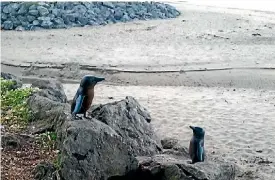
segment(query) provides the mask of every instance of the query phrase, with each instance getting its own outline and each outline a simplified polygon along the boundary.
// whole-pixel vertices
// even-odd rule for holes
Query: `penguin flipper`
[[[75,103],[75,107],[72,113],[73,114],[79,113],[82,107],[83,101],[85,96],[81,95],[78,95],[78,96]]]
[[[204,160],[204,150],[203,146],[201,142],[198,142],[198,144],[197,148],[198,146],[197,151],[197,159],[198,157],[199,162],[203,162]]]

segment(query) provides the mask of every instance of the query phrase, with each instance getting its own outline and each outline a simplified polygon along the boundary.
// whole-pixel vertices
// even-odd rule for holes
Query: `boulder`
[[[163,149],[171,149],[177,145],[178,144],[178,140],[174,138],[166,138],[162,140],[161,141],[161,142]]]
[[[28,14],[27,19],[29,22],[33,22],[36,18],[37,17],[29,15]]]
[[[7,14],[3,13],[1,15],[1,20],[3,21],[7,20],[8,16]]]
[[[37,10],[37,6],[38,5],[32,4],[29,8],[29,12],[32,10]],[[38,12],[39,11],[37,11],[37,12]]]
[[[32,113],[32,124],[29,129],[31,133],[35,134],[38,133],[42,133],[46,131],[53,131],[60,127],[63,123],[67,116],[70,108],[69,104],[66,104],[67,100],[63,87],[61,83],[57,81],[43,80],[39,80],[32,83],[31,87],[35,87],[41,89],[33,94],[28,98],[27,103]]]
[[[135,177],[144,175],[147,178],[143,178],[143,180],[147,179],[172,180],[234,180],[236,172],[236,166],[230,163],[219,161],[207,161],[200,163],[190,164],[189,159],[185,156],[180,156],[172,154],[160,154],[150,157],[137,157],[137,161],[139,167],[134,176]]]
[[[74,7],[73,10],[75,12],[79,14],[80,16],[84,16],[85,12],[86,14],[87,8],[83,5],[78,5]]]
[[[102,2],[102,5],[108,8],[113,9],[115,7],[113,3],[111,2]]]
[[[61,148],[62,160],[62,166],[61,173],[63,178],[72,180],[81,179],[94,179],[92,180],[107,179],[113,176],[121,176],[137,168],[136,163],[132,163],[136,156],[151,156],[160,153],[160,143],[154,134],[150,123],[145,120],[149,119],[149,115],[145,108],[141,107],[133,97],[127,97],[124,100],[104,105],[100,105],[92,108],[92,113],[93,119],[89,120],[88,119],[69,121],[65,121],[62,127],[60,135],[62,144]]]
[[[136,157],[134,161],[132,167],[139,167],[135,170],[130,172],[123,176],[111,176],[108,180],[157,180],[234,180],[236,175],[240,169],[239,169],[233,164],[222,161],[215,158],[210,159],[200,163],[192,164],[188,154],[188,150],[185,146],[178,145],[173,148],[168,150],[164,150],[162,154],[157,154],[153,156],[149,157],[143,156]]]
[[[13,22],[11,21],[4,21],[3,26],[4,29],[7,30],[12,30],[13,28]]]
[[[151,121],[151,117],[148,111],[137,102],[133,97],[128,96],[123,100],[98,106],[92,110],[92,117],[104,123],[109,126],[113,129],[121,136],[126,139],[135,151],[140,152],[140,154],[152,154],[156,153],[160,149],[161,145],[152,128],[149,122]]]
[[[37,9],[39,13],[41,16],[45,16],[49,14],[49,13],[48,9],[42,6],[38,6]]]
[[[50,29],[53,28],[53,23],[51,21],[45,20],[47,21],[42,21],[41,26],[42,27],[46,29]]]
[[[66,103],[67,101],[67,97],[64,91],[63,85],[59,81],[55,80],[36,80],[38,81],[34,81],[31,86],[32,88],[36,88],[34,87],[44,90],[37,93],[40,94],[38,95],[45,97],[46,97],[54,101],[62,103]]]
[[[12,90],[22,87],[22,80],[14,75],[13,75],[9,73],[7,73],[1,72],[1,77],[6,80],[11,80],[15,83],[13,84],[15,85],[11,86],[11,89],[14,89]]]
[[[54,131],[60,127],[63,123],[66,118],[69,114],[68,113],[70,108],[68,104],[64,103],[57,102],[52,100],[42,95],[46,94],[43,90],[36,93],[35,93],[31,96],[28,98],[27,103],[30,108],[32,115],[31,122],[32,120],[31,126],[29,126],[29,131],[33,134],[42,133],[48,131]]]
[[[56,17],[60,17],[61,15],[61,10],[59,9],[52,9],[52,14],[56,16]]]
[[[35,20],[31,23],[35,26],[36,26],[40,24],[41,23],[37,20]]]
[[[21,3],[20,9],[18,10],[17,14],[21,15],[25,15],[28,11],[28,8],[26,3]]]
[[[25,30],[25,28],[21,26],[18,26],[14,29],[17,31],[21,31]]]
[[[29,10],[29,14],[33,16],[38,16],[39,12],[38,10],[32,9],[34,10]]]
[[[36,3],[40,6],[47,8],[48,8],[52,7],[47,3],[43,2],[41,2]]]
[[[61,18],[56,18],[52,21],[56,24],[59,25],[63,25],[64,24],[64,20]]]

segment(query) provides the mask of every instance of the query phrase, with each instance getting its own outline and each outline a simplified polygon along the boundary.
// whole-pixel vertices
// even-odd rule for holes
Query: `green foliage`
[[[1,77],[1,107],[2,115],[1,119],[2,123],[9,126],[17,129],[18,128],[23,128],[28,123],[31,118],[31,112],[27,104],[27,98],[36,90],[32,88],[23,88],[12,90],[11,91],[11,86],[15,83],[11,80],[5,80]]]
[[[61,153],[58,153],[57,158],[55,159],[53,163],[55,167],[58,171],[61,169],[61,165],[62,163],[61,162],[62,158]]]
[[[1,98],[2,96],[2,95],[6,93],[7,91],[11,89],[11,87],[16,83],[14,81],[6,80],[5,81],[2,77],[1,80]]]
[[[44,132],[46,133],[39,134],[38,139],[38,143],[40,144],[41,148],[49,150],[55,150],[56,148],[56,144],[57,134],[54,132]]]

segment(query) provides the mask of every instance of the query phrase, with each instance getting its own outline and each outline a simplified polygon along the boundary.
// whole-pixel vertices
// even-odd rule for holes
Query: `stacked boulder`
[[[170,5],[156,2],[1,2],[1,29],[8,30],[26,30],[49,29],[54,29],[74,27],[81,27],[89,25],[93,26],[96,25],[105,25],[110,23],[125,22],[136,20],[163,19],[170,18],[174,18],[180,15],[180,12]]]

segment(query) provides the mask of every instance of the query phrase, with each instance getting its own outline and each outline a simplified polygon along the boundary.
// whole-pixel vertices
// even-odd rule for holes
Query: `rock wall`
[[[1,2],[1,29],[8,30],[26,30],[49,29],[54,29],[74,27],[81,27],[89,25],[93,26],[96,25],[105,25],[110,23],[125,22],[136,20],[163,19],[170,18],[174,18],[180,15],[180,12],[170,5],[156,2]]]

